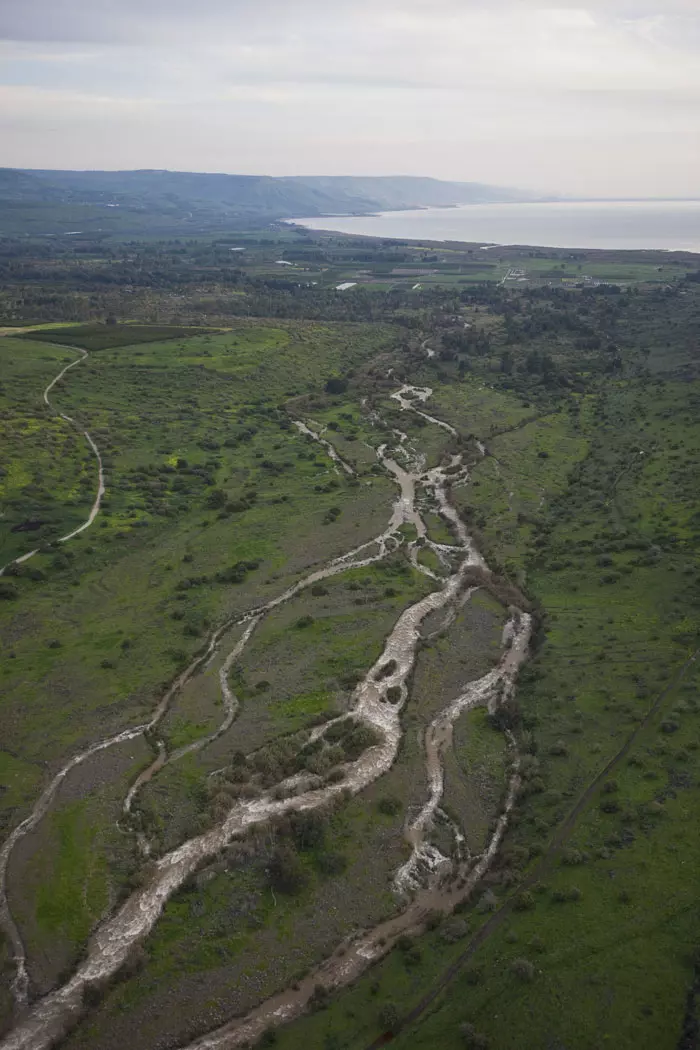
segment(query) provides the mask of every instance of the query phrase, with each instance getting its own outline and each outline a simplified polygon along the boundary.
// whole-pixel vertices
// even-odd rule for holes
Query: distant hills
[[[150,170],[120,171],[74,171],[13,169],[0,169],[0,234],[133,233],[158,232],[172,234],[210,231],[288,218],[344,214],[366,214],[377,211],[473,203],[515,202],[539,199],[524,191],[468,182],[450,182],[411,176],[367,177],[341,176],[276,177]]]

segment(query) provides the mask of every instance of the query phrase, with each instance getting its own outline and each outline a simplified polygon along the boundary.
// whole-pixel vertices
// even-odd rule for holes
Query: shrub
[[[417,945],[413,945],[411,948],[403,953],[403,960],[406,967],[410,967],[417,966],[420,962],[422,958],[422,949]]]
[[[536,903],[535,899],[532,893],[528,891],[520,892],[515,899],[515,909],[519,911],[525,911],[534,908]]]
[[[316,866],[321,873],[327,875],[337,875],[342,873],[347,867],[348,862],[346,856],[338,852],[329,850],[319,853],[316,859]]]
[[[444,915],[439,909],[432,909],[428,914],[426,921],[426,928],[430,931],[434,931],[441,927],[444,919]]]
[[[89,984],[84,987],[82,1000],[85,1007],[89,1009],[93,1009],[100,1005],[106,993],[106,989],[104,985],[93,984]]]
[[[477,965],[471,965],[465,969],[464,974],[465,982],[469,985],[474,986],[482,982],[483,976],[483,969]]]
[[[465,1021],[459,1027],[459,1034],[461,1038],[463,1046],[468,1050],[488,1050],[489,1042],[487,1036],[477,1031],[474,1025]]]
[[[295,895],[301,892],[307,883],[307,875],[296,852],[289,846],[281,846],[274,853],[268,869],[269,878],[273,889],[288,895]]]
[[[300,851],[319,848],[324,844],[327,830],[327,818],[319,811],[312,810],[298,812],[292,816],[291,821],[292,832],[296,846]]]
[[[309,999],[309,1006],[313,1009],[321,1009],[327,1004],[329,996],[329,991],[327,987],[319,983],[315,985],[314,989]]]
[[[338,681],[342,688],[350,690],[354,689],[364,677],[362,672],[357,670],[350,670],[340,675]]]
[[[382,796],[377,803],[377,808],[382,815],[393,816],[400,812],[403,807],[401,800],[394,796]]]
[[[378,1016],[379,1023],[382,1028],[388,1031],[393,1031],[399,1026],[400,1015],[398,1007],[395,1002],[389,1001],[382,1006]]]
[[[348,382],[346,379],[335,377],[330,377],[325,384],[325,391],[332,395],[339,395],[343,393],[347,390]]]
[[[226,503],[226,495],[224,491],[220,489],[213,489],[208,495],[206,501],[207,507],[211,509],[223,509]]]
[[[375,681],[380,681],[392,675],[397,669],[398,665],[396,659],[391,659],[384,664],[383,664],[375,674]]]
[[[561,903],[574,902],[580,900],[582,895],[580,890],[576,887],[572,887],[565,889],[556,889],[552,891],[552,901],[556,903]]]
[[[445,943],[452,944],[466,936],[469,930],[467,922],[463,919],[459,918],[454,918],[445,922],[442,926],[440,932],[440,937]]]
[[[382,738],[377,730],[371,726],[366,724],[355,724],[354,728],[346,735],[340,741],[346,759],[350,761],[357,759],[366,750],[381,743]]]
[[[0,580],[0,600],[13,600],[17,598],[19,594],[17,587],[13,584],[7,581]]]
[[[510,968],[512,973],[520,980],[524,982],[530,983],[534,980],[535,974],[535,968],[531,961],[524,958],[518,958],[513,961]]]
[[[576,866],[584,863],[586,858],[582,852],[577,849],[572,847],[565,850],[562,856],[561,863],[568,866]]]
[[[300,629],[303,629],[312,626],[314,622],[314,618],[309,615],[305,615],[297,620],[295,626]]]

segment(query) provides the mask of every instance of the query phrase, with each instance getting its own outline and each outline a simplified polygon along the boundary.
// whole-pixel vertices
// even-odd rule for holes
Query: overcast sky
[[[153,168],[275,174],[418,174],[588,195],[700,196],[700,0],[551,0],[407,0],[181,0],[0,0],[0,165],[61,168]]]

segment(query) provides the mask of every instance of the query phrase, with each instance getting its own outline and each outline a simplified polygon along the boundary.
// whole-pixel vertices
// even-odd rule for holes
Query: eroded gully
[[[408,697],[407,681],[415,660],[422,623],[430,613],[451,608],[463,598],[470,568],[489,572],[447,495],[448,486],[469,476],[460,454],[452,457],[449,466],[422,470],[420,464],[399,465],[398,458],[407,458],[407,437],[400,432],[400,446],[392,458],[382,446],[376,454],[401,487],[388,527],[380,536],[336,559],[288,589],[277,598],[218,628],[205,652],[173,683],[150,722],[95,745],[72,760],[47,788],[30,816],[11,836],[0,857],[0,886],[4,889],[7,860],[19,836],[40,821],[67,771],[90,754],[156,726],[177,690],[214,654],[224,634],[236,623],[248,626],[221,668],[225,718],[217,733],[194,746],[203,746],[231,725],[238,705],[226,679],[227,671],[263,617],[308,586],[343,571],[377,561],[402,542],[400,526],[407,523],[415,525],[419,540],[444,553],[448,546],[431,544],[415,502],[417,486],[452,525],[459,542],[449,550],[460,559],[457,569],[440,578],[415,560],[416,567],[439,582],[439,587],[402,612],[385,642],[382,654],[355,690],[352,714],[377,730],[382,741],[345,767],[345,779],[339,784],[309,787],[299,775],[286,779],[254,799],[236,800],[224,821],[153,862],[148,883],[131,895],[120,909],[97,927],[88,945],[86,957],[68,982],[33,1005],[0,1046],[0,1050],[45,1050],[81,1015],[85,988],[101,984],[120,969],[134,946],[148,935],[170,897],[202,863],[212,859],[234,839],[279,814],[318,808],[345,792],[358,793],[391,768],[401,739],[401,710]],[[518,788],[517,757],[515,753],[507,796],[495,830],[483,855],[451,862],[447,857],[437,858],[427,838],[442,792],[442,755],[457,716],[468,707],[480,702],[495,705],[513,686],[518,667],[526,653],[530,627],[528,614],[512,609],[501,663],[490,673],[464,689],[429,726],[426,735],[426,765],[430,787],[429,799],[416,820],[406,829],[412,855],[395,877],[398,892],[414,895],[401,914],[346,943],[296,987],[284,991],[241,1018],[191,1044],[191,1050],[224,1050],[256,1038],[266,1027],[303,1013],[318,982],[335,987],[351,982],[372,961],[389,949],[398,935],[419,926],[430,908],[449,910],[479,881],[499,846]],[[150,777],[185,750],[165,758],[160,754],[148,772]],[[127,811],[146,777],[143,773],[130,789],[124,804]],[[416,410],[406,395],[416,389],[403,387],[397,398],[403,410]],[[19,940],[18,984],[25,955]],[[418,410],[423,417],[453,432],[451,427]],[[430,391],[420,391],[420,401],[426,400]]]

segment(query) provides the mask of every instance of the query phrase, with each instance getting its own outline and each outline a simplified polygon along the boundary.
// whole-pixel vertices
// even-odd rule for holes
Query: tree
[[[319,811],[309,810],[294,814],[291,819],[292,831],[297,849],[302,851],[316,849],[324,844],[327,828],[327,817]]]
[[[226,502],[226,495],[224,491],[220,489],[214,489],[208,494],[206,502],[208,507],[212,509],[222,509]]]
[[[347,389],[348,384],[347,380],[337,377],[330,377],[325,384],[325,391],[330,394],[337,395],[344,393]]]
[[[268,870],[271,885],[273,889],[285,894],[294,895],[300,893],[307,883],[307,874],[296,852],[291,846],[283,845],[278,848],[273,855]]]
[[[508,374],[512,373],[514,366],[514,360],[512,352],[506,349],[501,356],[500,368],[501,372]]]

